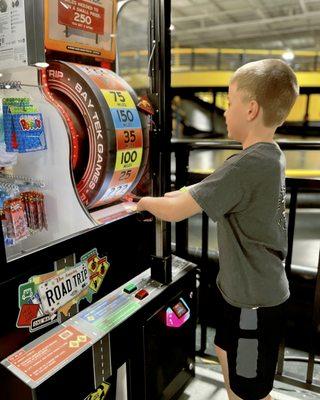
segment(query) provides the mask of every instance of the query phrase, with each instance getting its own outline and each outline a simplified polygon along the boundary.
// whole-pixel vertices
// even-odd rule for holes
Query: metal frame
[[[151,90],[150,91],[150,96],[155,106],[155,114],[153,118],[156,127],[153,132],[153,139],[151,146],[153,149],[153,159],[151,160],[153,172],[153,196],[160,196],[170,189],[170,143],[172,126],[171,117],[171,96],[170,92],[171,84],[171,42],[170,35],[171,13],[171,0],[150,0],[150,19],[149,35],[149,72]],[[156,219],[156,245],[155,254],[152,258],[151,273],[152,278],[166,284],[170,283],[172,278],[171,267],[171,231],[170,224]]]
[[[45,62],[44,35],[44,7],[43,0],[33,0],[31,1],[25,1],[25,9],[26,31],[27,44],[28,60],[28,65],[33,65],[40,62]]]

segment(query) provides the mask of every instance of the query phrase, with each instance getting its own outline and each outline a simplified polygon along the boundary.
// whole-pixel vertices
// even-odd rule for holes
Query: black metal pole
[[[208,289],[208,272],[207,274],[208,263],[209,225],[209,219],[206,213],[202,212],[202,249],[200,269],[200,281],[199,304],[199,316],[201,328],[201,338],[200,353],[203,354],[205,353],[207,345],[207,322],[205,319],[205,307]]]
[[[162,196],[165,192],[170,190],[170,161],[171,157],[170,148],[170,144],[172,127],[171,104],[171,39],[170,35],[171,15],[171,0],[152,0],[150,9],[149,62],[149,73],[151,80],[151,97],[156,107],[154,121],[157,127],[154,132],[153,144],[153,196]],[[172,278],[171,253],[171,225],[160,220],[156,220],[156,254],[152,257],[151,270],[151,277],[156,280],[165,284],[170,283]]]
[[[182,146],[175,151],[176,163],[176,178],[175,187],[177,191],[183,186],[187,185],[188,176],[189,156],[189,151],[188,147]],[[188,253],[188,219],[187,219],[175,224],[177,225],[175,226],[176,232],[176,254],[182,257],[186,257]]]
[[[315,361],[316,345],[320,320],[320,252],[319,250],[318,268],[317,272],[315,292],[313,310],[313,317],[311,333],[310,348],[308,362],[307,377],[306,382],[312,385],[313,379],[314,367]]]
[[[291,186],[291,194],[289,211],[288,234],[288,247],[287,256],[285,262],[285,268],[287,277],[290,283],[293,246],[295,223],[296,212],[297,202],[297,193],[298,189],[294,186]],[[284,364],[285,356],[285,339],[284,337],[280,344],[279,348],[277,370],[277,375],[281,376],[283,373]]]
[[[297,193],[298,189],[297,188],[293,186],[291,190],[290,208],[289,211],[288,233],[288,249],[285,264],[286,273],[288,278],[289,279],[291,275],[291,265],[292,261],[293,243],[294,238],[295,222],[296,215],[297,199]]]

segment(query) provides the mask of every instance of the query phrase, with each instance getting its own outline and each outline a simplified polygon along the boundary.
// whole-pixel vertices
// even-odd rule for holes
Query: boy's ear
[[[259,113],[260,109],[260,107],[256,100],[250,100],[248,104],[247,115],[247,119],[248,121],[252,121],[256,118]]]

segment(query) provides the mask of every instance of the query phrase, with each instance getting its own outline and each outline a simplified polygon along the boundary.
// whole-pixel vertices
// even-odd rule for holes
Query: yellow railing
[[[172,56],[184,54],[193,54],[191,53],[200,54],[231,54],[256,55],[260,55],[270,56],[275,55],[280,56],[283,54],[283,50],[277,50],[255,49],[243,49],[221,48],[222,49],[214,48],[172,48],[171,52]],[[147,50],[131,50],[129,51],[124,51],[120,53],[120,57],[130,57],[143,56],[147,56],[148,54]],[[297,57],[315,57],[320,56],[320,51],[302,50],[296,50],[293,54]]]

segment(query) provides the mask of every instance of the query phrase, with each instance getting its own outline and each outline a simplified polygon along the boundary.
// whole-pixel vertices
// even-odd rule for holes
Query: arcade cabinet
[[[169,189],[170,159],[169,91],[170,85],[170,2],[162,0],[150,0],[145,23],[148,27],[150,88],[147,97],[139,97],[126,81],[115,72],[117,10],[132,4],[113,0],[19,0],[1,8],[0,23],[3,28],[0,57],[0,206],[2,225],[0,232],[0,286],[4,301],[3,318],[0,329],[0,393],[6,400],[47,400],[60,398],[81,399],[172,399],[194,374],[196,303],[196,266],[171,254],[170,226],[149,216],[134,213],[133,202],[145,195],[160,195]]]

